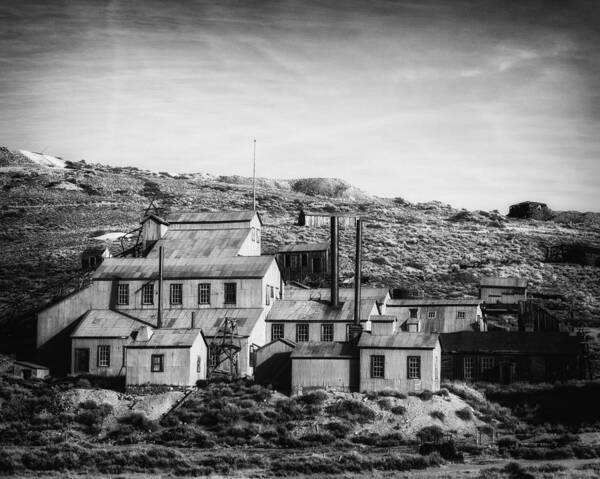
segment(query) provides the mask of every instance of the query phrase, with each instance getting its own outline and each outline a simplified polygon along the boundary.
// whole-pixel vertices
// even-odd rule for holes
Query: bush
[[[329,444],[335,441],[336,437],[332,434],[328,432],[323,432],[321,433],[308,433],[300,437],[299,439],[304,442],[310,444]]]
[[[457,462],[463,462],[464,458],[463,454],[458,452],[455,445],[454,441],[446,441],[441,443],[430,443],[430,442],[422,444],[419,449],[419,454],[424,455],[428,455],[434,453],[438,453],[443,459],[452,461]]]
[[[375,419],[375,412],[365,404],[355,400],[341,400],[327,407],[327,413],[342,418],[362,423],[371,421]]]
[[[298,396],[295,398],[298,403],[310,405],[321,405],[326,400],[328,396],[326,392],[321,390],[317,390],[304,395]]]
[[[433,426],[428,426],[424,427],[418,431],[416,435],[419,440],[423,443],[427,442],[434,443],[438,443],[442,441],[444,437],[444,432],[439,426],[435,425]]]
[[[425,390],[420,393],[421,394],[416,395],[423,401],[428,401],[432,399],[434,395],[432,391],[428,390]]]
[[[388,411],[392,409],[393,405],[392,401],[388,398],[382,398],[377,401],[377,403],[381,409],[386,410]]]
[[[157,425],[156,422],[150,420],[142,413],[138,412],[134,412],[129,414],[118,419],[118,422],[122,424],[127,424],[140,431],[153,431],[157,429]]]
[[[343,422],[333,421],[325,424],[325,428],[330,432],[337,438],[344,438],[349,433],[353,430],[353,425]]]
[[[403,406],[400,405],[392,407],[390,411],[394,414],[397,415],[404,415],[406,412],[406,408]]]
[[[437,419],[443,422],[445,418],[445,414],[442,411],[436,410],[430,412],[430,416],[435,419]]]
[[[469,407],[465,407],[465,408],[455,411],[456,416],[460,418],[460,419],[464,421],[468,421],[473,419],[473,414],[470,408]]]

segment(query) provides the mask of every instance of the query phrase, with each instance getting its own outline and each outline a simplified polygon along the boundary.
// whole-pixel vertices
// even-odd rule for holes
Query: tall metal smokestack
[[[357,217],[356,224],[356,242],[355,265],[355,269],[354,308],[354,326],[360,326],[361,290],[361,278],[362,256],[362,220]]]
[[[158,290],[158,300],[157,323],[157,328],[162,328],[162,309],[163,287],[163,272],[164,252],[163,247],[159,245],[159,267]]]
[[[330,232],[331,250],[330,254],[331,272],[331,297],[330,299],[332,307],[337,308],[339,307],[339,287],[338,283],[339,279],[339,274],[338,231],[338,220],[337,216],[330,216]]]

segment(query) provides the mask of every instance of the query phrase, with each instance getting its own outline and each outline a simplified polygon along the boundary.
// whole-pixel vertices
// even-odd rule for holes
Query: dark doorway
[[[24,369],[23,371],[22,369],[22,375],[23,379],[31,379],[32,375],[32,371],[28,369]]]
[[[513,382],[513,364],[511,363],[501,363],[500,366],[500,382],[503,384],[509,384]]]
[[[74,373],[89,373],[89,348],[75,348],[75,362]]]
[[[316,257],[318,258],[313,258],[312,263],[313,274],[314,273],[321,273],[321,258],[320,258]]]

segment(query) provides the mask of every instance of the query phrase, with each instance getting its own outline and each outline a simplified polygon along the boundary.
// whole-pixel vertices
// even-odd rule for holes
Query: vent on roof
[[[150,340],[153,334],[153,330],[148,326],[142,326],[138,331],[137,335],[135,339],[136,342],[145,342]]]

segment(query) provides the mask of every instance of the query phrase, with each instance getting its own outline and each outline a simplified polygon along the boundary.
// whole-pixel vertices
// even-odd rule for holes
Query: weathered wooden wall
[[[358,391],[358,359],[334,358],[313,359],[303,358],[292,358],[292,373],[291,388],[292,394],[296,394],[302,389],[322,388],[323,389],[333,389],[347,391]]]
[[[277,253],[276,257],[282,273],[284,281],[302,281],[307,278],[311,279],[318,278],[324,278],[330,273],[330,266],[329,255],[327,251],[316,251],[312,252],[285,252]],[[306,257],[307,265],[302,267],[302,258],[304,254]],[[320,268],[315,269],[315,261],[320,261]]]
[[[410,309],[418,309],[417,316],[421,321],[422,332],[432,332],[447,333],[461,331],[472,331],[474,322],[478,324],[481,331],[485,331],[485,324],[482,318],[482,313],[479,305],[436,305],[414,306],[396,306],[388,303],[385,314],[392,315],[398,317],[398,323],[401,327],[410,317]],[[465,319],[458,319],[457,316],[458,311],[465,311]],[[435,312],[435,319],[429,318],[429,312]]]
[[[124,353],[123,348],[127,340],[119,338],[73,338],[71,348],[71,373],[75,375],[75,349],[80,348],[85,348],[89,349],[89,373],[94,375],[103,376],[120,376],[125,375]],[[110,347],[110,367],[99,367],[97,364],[98,345],[106,345]]]
[[[526,299],[526,290],[518,290],[514,288],[507,287],[505,288],[480,286],[480,299],[484,302],[488,303],[515,304]]]

